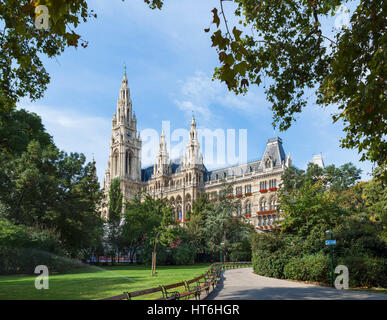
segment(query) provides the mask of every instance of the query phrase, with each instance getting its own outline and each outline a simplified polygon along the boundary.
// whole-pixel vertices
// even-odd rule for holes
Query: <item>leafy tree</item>
[[[330,189],[338,192],[343,191],[354,185],[360,178],[361,173],[361,169],[356,168],[352,163],[347,163],[337,168],[333,165],[328,166],[324,169],[324,173],[330,186]]]
[[[152,275],[156,275],[156,266],[157,258],[156,254],[158,245],[166,245],[170,243],[174,238],[174,234],[171,227],[175,224],[175,221],[173,212],[173,208],[169,206],[167,202],[162,199],[156,199],[154,208],[160,220],[159,226],[155,227],[150,235],[150,242],[153,246],[152,265]]]
[[[240,205],[240,200],[233,200],[228,198],[228,196],[232,191],[232,184],[226,184],[221,191],[219,196],[219,200],[214,203],[211,207],[207,209],[205,222],[203,226],[203,231],[205,235],[208,248],[213,252],[219,252],[220,248],[222,248],[225,260],[228,260],[231,252],[240,249],[241,244],[245,241],[249,241],[254,227],[245,223],[244,218],[235,216],[237,209]]]
[[[355,8],[347,27],[334,31],[332,38],[328,33],[329,28],[324,27],[322,21],[334,15],[338,7],[349,3],[342,0],[306,1],[288,0],[284,1],[228,0],[219,0],[219,7],[212,10],[213,17],[212,22],[215,26],[215,30],[211,37],[212,45],[217,50],[220,66],[215,68],[214,77],[225,83],[229,89],[238,94],[247,92],[250,85],[262,85],[262,80],[266,78],[265,93],[274,113],[273,125],[278,125],[281,131],[288,129],[310,99],[310,91],[314,90],[316,94],[316,103],[325,106],[333,104],[337,105],[339,110],[332,118],[334,122],[342,119],[346,135],[341,141],[341,146],[347,148],[357,148],[362,155],[361,160],[367,159],[376,162],[382,167],[387,166],[387,143],[385,138],[387,123],[385,84],[385,75],[387,56],[386,7],[383,1],[369,0],[351,1]],[[229,24],[223,5],[229,1],[235,5],[234,15],[243,27],[243,31]],[[386,178],[386,171],[380,171],[381,175]],[[204,32],[210,32],[209,27]]]
[[[194,200],[192,206],[192,212],[188,215],[188,219],[186,225],[187,232],[190,239],[190,242],[194,244],[195,248],[199,251],[203,253],[207,250],[206,239],[206,235],[204,232],[205,223],[206,223],[207,214],[212,211],[213,207],[213,203],[210,202],[206,194],[201,194],[199,198]]]
[[[43,148],[53,145],[52,137],[46,132],[40,117],[34,113],[29,112],[23,109],[19,110],[13,110],[9,112],[0,111],[0,151],[12,157],[19,156],[27,150],[27,146],[32,140],[36,140],[41,146]]]
[[[377,212],[383,212],[383,185],[382,181],[375,179],[368,182],[355,183],[361,172],[349,163],[338,168],[332,166],[322,169],[310,164],[307,171],[296,173],[293,169],[284,175],[284,184],[280,187],[279,198],[281,214],[284,219],[279,222],[281,226],[269,234],[257,234],[252,238],[253,263],[255,272],[266,276],[329,283],[329,248],[323,243],[326,238],[325,230],[332,230],[337,241],[334,252],[334,263],[348,265],[351,275],[351,286],[383,286],[385,282],[383,277],[377,276],[386,271],[386,247],[385,224],[378,216]],[[295,180],[298,185],[295,189]]]
[[[361,0],[355,7],[348,26],[336,31],[333,37],[329,38],[321,21],[334,15],[338,6],[346,4],[344,0],[304,1],[289,0],[283,1],[230,0],[236,5],[234,15],[249,33],[229,25],[224,8],[224,0],[219,0],[219,7],[212,10],[213,17],[212,22],[217,28],[211,37],[212,45],[218,51],[220,66],[215,68],[214,77],[225,83],[229,89],[238,94],[247,92],[250,84],[261,85],[263,78],[269,78],[266,94],[274,113],[274,123],[282,130],[288,129],[305,106],[311,90],[315,90],[318,104],[324,105],[337,104],[340,112],[333,115],[333,121],[343,120],[346,135],[341,141],[341,146],[347,148],[357,148],[362,155],[361,160],[367,159],[377,162],[382,168],[387,166],[386,122],[385,67],[387,59],[386,40],[386,7],[381,0]],[[72,29],[96,15],[88,6],[86,0],[57,1],[41,0],[5,0],[0,3],[0,20],[4,22],[4,29],[0,36],[0,68],[2,76],[0,80],[0,108],[5,109],[13,108],[20,97],[28,96],[33,100],[42,96],[49,81],[49,76],[40,59],[39,53],[53,58],[70,46],[77,47],[81,37]],[[48,30],[35,28],[35,7],[40,4],[48,6],[51,24]],[[162,9],[163,0],[143,0],[152,9]],[[386,179],[386,170],[379,172]],[[82,40],[81,45],[87,47],[87,42]]]
[[[109,193],[108,213],[107,226],[107,237],[110,249],[110,253],[112,260],[112,264],[114,264],[115,256],[119,249],[120,245],[122,228],[121,228],[123,201],[123,195],[121,191],[120,182],[120,178],[114,178],[111,182]]]
[[[306,171],[298,170],[293,167],[287,168],[282,176],[281,189],[284,193],[291,193],[291,192],[299,189],[307,183],[314,184],[320,181],[325,189],[329,189],[337,192],[345,190],[352,186],[360,179],[361,169],[356,168],[352,163],[347,163],[339,167],[332,165],[322,168],[313,163],[309,163]]]
[[[53,147],[42,149],[39,143],[33,140],[29,144],[26,151],[19,157],[11,160],[1,157],[1,164],[0,197],[0,201],[5,208],[4,213],[5,217],[14,223],[27,225],[42,224],[53,227],[55,218],[57,217],[56,213],[52,210],[56,202],[58,191],[58,186],[57,173],[55,164],[59,156],[59,151]]]
[[[101,242],[103,233],[103,223],[100,212],[100,205],[102,198],[102,194],[96,173],[95,161],[85,164],[85,156],[74,153],[69,154],[71,155],[66,155],[58,164],[61,179],[59,189],[62,196],[59,200],[60,207],[55,206],[54,210],[60,214],[55,222],[62,238],[65,242],[66,246],[75,250],[86,249],[90,247],[97,246]]]
[[[315,230],[323,235],[326,230],[330,230],[340,222],[339,217],[346,213],[325,193],[325,189],[321,181],[314,184],[307,181],[301,188],[289,194],[280,193],[279,197],[281,214],[285,218],[281,222],[281,228],[284,232],[297,234],[299,236],[304,238],[311,234],[312,231]]]
[[[53,230],[58,234],[59,240],[58,246],[66,250],[69,255],[76,256],[80,251],[99,242],[102,234],[102,223],[99,211],[99,204],[102,196],[96,175],[95,162],[87,163],[84,155],[75,153],[68,154],[57,149],[50,137],[45,131],[38,116],[23,110],[17,111],[13,110],[8,114],[2,113],[0,131],[8,133],[20,133],[19,138],[7,137],[1,141],[4,152],[0,152],[0,216],[15,225],[24,225],[31,229]]]
[[[86,1],[68,0],[53,1],[45,0],[24,0],[20,1],[12,0],[5,0],[0,2],[0,19],[3,23],[3,30],[0,34],[0,72],[2,76],[0,80],[0,105],[2,110],[13,108],[19,99],[26,96],[33,100],[41,98],[49,82],[50,78],[41,61],[41,54],[51,58],[57,56],[63,52],[66,47],[72,46],[77,47],[80,36],[75,33],[73,29],[96,14],[89,10]],[[35,12],[37,5],[46,5],[49,11],[49,30],[39,29],[34,25],[38,16]],[[82,43],[83,47],[87,45],[86,41]]]
[[[143,195],[139,194],[139,195],[126,203],[125,218],[122,230],[123,238],[127,249],[132,260],[134,256],[139,249],[143,248],[146,243],[150,238],[153,230],[159,226],[161,219],[156,202],[157,201],[147,194]]]
[[[25,97],[35,100],[42,97],[50,80],[50,77],[41,60],[42,56],[52,58],[60,55],[66,48],[71,47],[77,48],[79,44],[86,49],[88,43],[75,30],[80,24],[97,17],[96,13],[88,8],[88,0],[2,0],[0,4],[0,21],[3,29],[0,33],[0,111],[8,111],[15,107],[20,98]],[[144,0],[152,9],[161,8],[161,0]],[[35,23],[43,18],[49,22],[48,29],[37,27]],[[48,10],[48,17],[36,7],[44,4]]]
[[[281,186],[284,192],[290,192],[302,186],[304,179],[304,170],[298,170],[298,169],[294,167],[290,167],[285,170],[283,176],[282,174],[282,179]]]
[[[374,178],[367,182],[362,184],[363,190],[362,199],[364,199],[366,208],[366,212],[368,213],[368,218],[375,223],[379,224],[382,229],[381,237],[387,244],[387,188],[384,182]],[[379,168],[375,169],[379,171]]]

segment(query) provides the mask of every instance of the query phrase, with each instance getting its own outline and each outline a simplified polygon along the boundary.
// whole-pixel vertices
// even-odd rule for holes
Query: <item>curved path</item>
[[[222,272],[221,280],[216,288],[206,300],[282,300],[291,299],[295,300],[324,299],[333,300],[331,299],[350,300],[356,299],[377,300],[387,300],[387,294],[364,292],[345,290],[338,290],[333,288],[306,284],[302,283],[271,278],[260,276],[253,273],[251,268],[243,268],[227,270]]]

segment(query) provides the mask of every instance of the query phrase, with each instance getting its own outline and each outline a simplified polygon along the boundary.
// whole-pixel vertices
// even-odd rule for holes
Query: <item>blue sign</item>
[[[336,240],[326,240],[325,243],[327,245],[336,245]]]

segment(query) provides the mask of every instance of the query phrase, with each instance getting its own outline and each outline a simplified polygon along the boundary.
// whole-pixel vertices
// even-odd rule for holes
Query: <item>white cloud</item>
[[[41,105],[22,105],[21,108],[34,112],[40,116],[45,127],[49,134],[53,136],[56,146],[67,153],[74,152],[83,153],[87,157],[87,161],[91,161],[94,156],[96,163],[97,173],[100,183],[102,183],[104,174],[107,164],[109,152],[109,144],[111,132],[111,120],[105,118],[83,113],[77,110],[65,109],[60,110]]]
[[[232,92],[228,91],[225,85],[216,80],[212,81],[211,77],[202,72],[197,71],[194,76],[189,77],[183,81],[179,81],[180,87],[180,92],[179,97],[175,98],[174,102],[179,108],[187,113],[191,113],[193,111],[199,113],[207,121],[211,119],[215,116],[212,110],[221,107],[234,110],[242,111],[251,115],[260,115],[265,114],[270,116],[272,111],[268,108],[263,95],[259,93],[256,88],[250,88],[249,92],[245,95],[236,95]]]

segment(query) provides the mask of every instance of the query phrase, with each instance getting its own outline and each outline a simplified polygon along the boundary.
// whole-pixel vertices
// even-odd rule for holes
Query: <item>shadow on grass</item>
[[[4,276],[0,277],[0,300],[13,300],[17,299],[28,300],[34,299],[55,300],[71,300],[100,299],[121,294],[125,291],[129,292],[134,291],[157,287],[162,284],[170,284],[185,280],[191,279],[203,273],[208,269],[206,263],[201,265],[183,266],[161,266],[156,269],[160,272],[155,278],[150,275],[150,268],[144,265],[128,266],[111,266],[103,268],[96,268],[92,266],[82,267],[74,269],[71,273],[51,275],[49,279],[49,290],[37,290],[34,285],[36,276],[27,276],[23,277],[15,276]],[[160,297],[154,295],[144,296],[145,299],[154,299]]]

